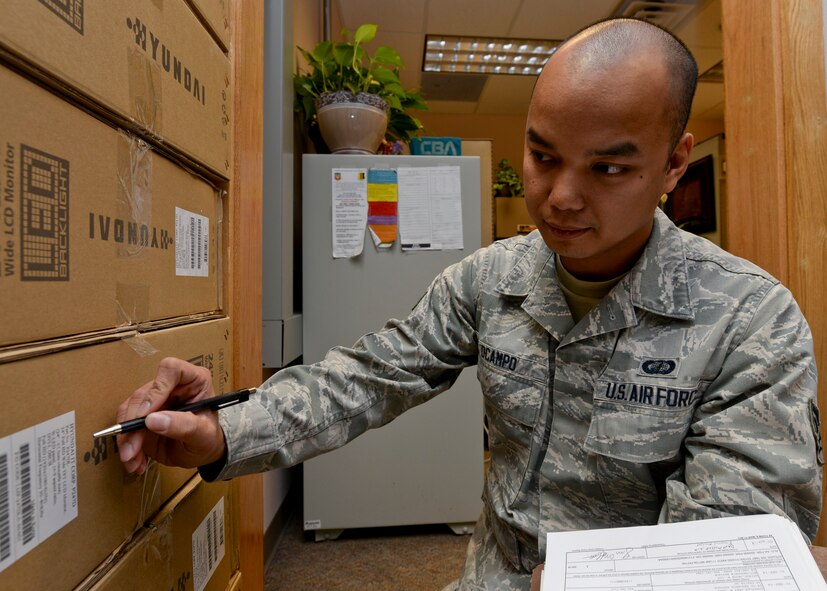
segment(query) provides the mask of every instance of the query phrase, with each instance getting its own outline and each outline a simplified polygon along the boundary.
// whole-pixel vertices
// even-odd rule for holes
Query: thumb
[[[210,434],[210,430],[205,430],[205,422],[209,422],[207,413],[198,415],[188,412],[168,412],[161,411],[150,413],[145,420],[146,428],[159,435],[190,445],[199,445],[199,439],[203,438]]]
[[[148,429],[156,434],[163,435],[177,439],[181,438],[175,436],[175,432],[181,432],[181,427],[170,429],[172,422],[171,418],[168,413],[160,412],[153,412],[146,416],[145,420],[145,424]]]

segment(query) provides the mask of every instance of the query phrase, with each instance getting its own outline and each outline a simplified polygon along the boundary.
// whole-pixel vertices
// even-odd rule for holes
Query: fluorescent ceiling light
[[[546,61],[561,41],[525,39],[494,38],[426,35],[422,70],[426,72],[447,72],[525,75],[535,76],[539,74]]]

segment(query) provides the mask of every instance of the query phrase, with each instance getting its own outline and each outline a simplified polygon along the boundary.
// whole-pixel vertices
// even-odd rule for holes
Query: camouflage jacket
[[[227,437],[228,462],[216,476],[222,478],[291,465],[337,447],[447,389],[463,367],[476,364],[488,420],[491,461],[483,494],[485,531],[475,533],[476,555],[466,565],[463,589],[527,587],[531,568],[544,559],[546,531],[626,526],[754,513],[778,513],[790,517],[810,539],[816,534],[821,504],[821,459],[816,402],[816,375],[810,330],[790,292],[765,271],[677,228],[658,210],[652,235],[639,261],[598,305],[575,325],[556,277],[554,256],[537,232],[493,244],[443,271],[406,320],[390,320],[382,330],[364,336],[351,348],[334,348],[319,364],[285,369],[263,384],[255,401],[220,411],[220,420]]]

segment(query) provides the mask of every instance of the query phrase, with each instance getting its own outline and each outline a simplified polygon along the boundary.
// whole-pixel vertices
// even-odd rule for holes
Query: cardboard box
[[[76,591],[119,591],[138,587],[143,591],[166,591],[173,589],[204,591],[223,591],[229,587],[239,566],[238,527],[236,521],[237,510],[235,506],[236,495],[232,494],[233,488],[229,482],[205,483],[196,475],[149,523],[122,556],[118,556],[115,562],[89,577]]]
[[[72,589],[138,531],[178,489],[194,475],[194,470],[163,467],[153,462],[143,477],[128,475],[119,461],[114,438],[93,439],[91,434],[114,423],[118,406],[137,388],[154,378],[159,361],[167,355],[187,359],[211,369],[217,395],[230,390],[231,379],[230,322],[227,318],[134,335],[128,338],[0,364],[0,403],[4,409],[0,417],[0,470],[5,466],[6,474],[0,474],[0,485],[9,501],[5,514],[0,510],[0,515],[0,548],[14,548],[27,526],[34,536],[25,552],[15,552],[0,564],[0,589]],[[32,447],[50,454],[24,463],[21,443],[34,428]],[[70,417],[63,432],[39,430],[42,425],[63,417]]]
[[[119,327],[130,327],[144,322],[221,310],[222,296],[221,239],[222,199],[217,188],[147,148],[147,143],[106,124],[9,69],[0,67],[4,106],[0,114],[0,135],[2,192],[0,196],[0,289],[3,295],[0,311],[0,347]]]
[[[219,44],[225,52],[229,51],[230,43],[230,13],[229,0],[188,0],[196,14],[200,17],[202,21],[207,28],[214,36]]]
[[[115,0],[88,2],[81,0],[5,0],[0,25],[0,48],[4,49],[5,58],[24,68],[78,100],[87,101],[91,108],[101,107],[120,124],[141,132],[228,179],[230,169],[230,61],[184,0],[149,1]]]

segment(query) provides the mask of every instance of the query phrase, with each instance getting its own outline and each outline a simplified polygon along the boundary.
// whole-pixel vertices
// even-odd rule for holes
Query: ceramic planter
[[[317,115],[321,135],[332,153],[347,154],[374,154],[385,134],[388,121],[388,104],[378,96],[366,93],[353,94],[347,90],[321,95],[316,102]]]

